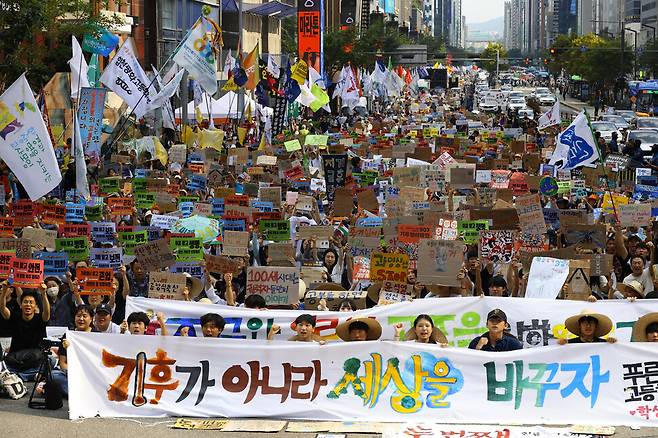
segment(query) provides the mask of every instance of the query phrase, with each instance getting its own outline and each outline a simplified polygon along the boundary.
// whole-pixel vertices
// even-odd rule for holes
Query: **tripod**
[[[45,377],[45,382],[47,383],[52,382],[52,370],[50,362],[50,349],[42,349],[42,358],[40,363],[38,372],[35,379],[35,384],[32,389],[28,403],[28,408],[39,409],[47,409],[47,404],[45,398],[42,400],[34,400],[36,389],[42,379]]]

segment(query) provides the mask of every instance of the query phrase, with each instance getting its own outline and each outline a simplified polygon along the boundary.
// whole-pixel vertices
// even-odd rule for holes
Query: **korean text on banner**
[[[100,154],[103,120],[103,114],[106,94],[106,90],[102,88],[85,88],[81,88],[80,97],[80,101],[78,113],[78,122],[81,140],[85,155],[92,156],[98,158]]]
[[[650,378],[655,349],[651,345],[593,344],[561,346],[497,353],[495,358],[488,352],[449,348],[445,350],[413,342],[350,342],[330,344],[320,348],[310,343],[265,343],[253,340],[218,340],[206,338],[139,336],[126,343],[125,335],[76,332],[68,332],[71,347],[68,352],[69,370],[70,418],[101,417],[197,416],[202,417],[259,417],[265,410],[272,417],[340,421],[421,421],[431,416],[435,421],[453,423],[468,420],[481,423],[578,423],[647,426],[656,422],[635,413],[646,403],[638,393]],[[479,407],[477,416],[472,415],[474,405]],[[281,386],[275,382],[292,382]],[[248,349],[244,342],[254,343]]]

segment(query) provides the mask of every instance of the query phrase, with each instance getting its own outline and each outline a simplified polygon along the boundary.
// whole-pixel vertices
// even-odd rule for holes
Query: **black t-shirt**
[[[41,314],[35,314],[30,321],[25,321],[22,316],[22,312],[12,312],[9,321],[12,340],[11,339],[10,351],[14,352],[32,348],[38,348],[40,343],[46,336],[46,323],[42,319]]]

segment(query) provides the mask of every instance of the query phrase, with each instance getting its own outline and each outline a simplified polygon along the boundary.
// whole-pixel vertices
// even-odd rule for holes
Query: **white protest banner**
[[[531,195],[520,196],[516,198],[515,205],[519,218],[521,228],[524,232],[535,235],[540,235],[546,233],[547,229],[541,204],[540,199],[538,194],[529,194]]]
[[[558,338],[571,337],[564,327],[565,319],[579,313],[585,308],[613,317],[614,328],[610,335],[625,343],[630,340],[633,325],[641,315],[655,311],[657,300],[637,300],[634,304],[624,300],[601,300],[594,303],[584,303],[580,301],[535,299],[529,298],[489,297],[426,298],[407,303],[402,307],[398,304],[356,311],[352,313],[300,311],[294,312],[271,309],[265,314],[257,310],[236,307],[127,297],[126,315],[136,311],[161,311],[166,315],[169,332],[174,333],[180,329],[181,321],[177,318],[184,318],[201,330],[199,319],[203,314],[213,312],[220,314],[225,318],[235,318],[225,327],[223,337],[265,339],[267,334],[266,328],[270,321],[280,326],[284,335],[291,336],[295,334],[290,325],[300,313],[310,313],[318,317],[317,333],[329,342],[338,340],[335,333],[336,325],[350,317],[375,317],[383,327],[382,339],[392,339],[394,335],[394,325],[399,322],[406,324],[403,330],[402,337],[417,315],[423,313],[431,315],[437,327],[446,335],[450,345],[464,347],[476,336],[486,331],[486,318],[489,311],[495,308],[503,309],[507,315],[511,332],[521,340],[526,348],[556,344]],[[255,318],[263,324],[250,325],[246,323]]]
[[[554,299],[558,296],[569,274],[569,260],[558,259],[547,257],[533,257],[526,290],[526,298]]]
[[[26,190],[31,200],[35,201],[48,193],[58,186],[62,178],[49,134],[31,89],[23,73],[0,97],[0,156],[7,164]]]
[[[148,111],[151,104],[151,98],[157,93],[140,64],[135,52],[133,39],[130,37],[124,43],[112,59],[101,76],[100,81],[125,101],[134,111],[135,117],[140,118]]]
[[[247,295],[254,294],[263,296],[267,305],[287,305],[297,302],[299,298],[299,269],[290,267],[249,267],[247,273]]]
[[[642,399],[643,385],[651,381],[656,348],[648,344],[585,344],[495,353],[450,348],[437,350],[436,346],[411,342],[343,342],[318,347],[315,343],[265,342],[254,340],[220,340],[208,338],[133,336],[126,343],[126,335],[76,332],[70,331],[69,336],[69,418],[74,419],[92,417],[151,417],[174,416],[212,417],[262,417],[265,411],[269,417],[347,421],[420,421],[431,417],[434,421],[447,422],[554,424],[655,425],[658,419],[648,420],[638,412],[647,402]],[[472,415],[474,406],[478,406],[478,415]]]

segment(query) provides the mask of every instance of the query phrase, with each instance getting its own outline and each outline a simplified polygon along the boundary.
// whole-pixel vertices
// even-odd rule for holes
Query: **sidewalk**
[[[560,102],[561,106],[564,106],[576,112],[580,112],[585,108],[587,112],[591,117],[594,113],[594,108],[587,103],[576,99],[572,97],[569,97],[565,100],[560,97]]]

